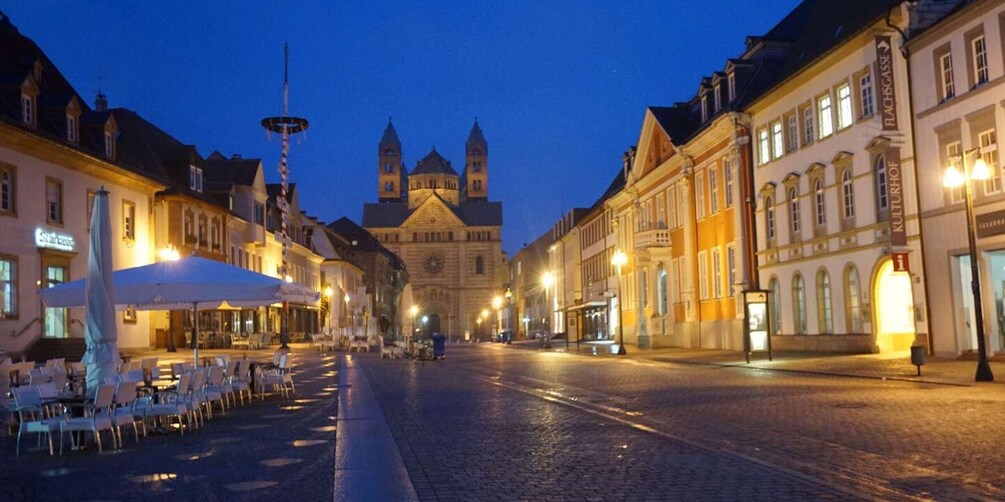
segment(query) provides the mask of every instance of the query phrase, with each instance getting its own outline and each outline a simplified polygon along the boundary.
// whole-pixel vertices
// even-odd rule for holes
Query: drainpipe
[[[890,17],[892,9],[887,14],[885,21],[886,25],[899,33],[902,40],[900,51],[905,60],[907,79],[908,105],[911,131],[913,167],[915,179],[914,185],[916,200],[918,224],[919,250],[923,270],[926,265],[925,250],[924,228],[922,223],[920,203],[921,199],[919,171],[919,161],[916,138],[914,132],[913,82],[909,49],[907,47],[908,37],[905,32],[891,22]],[[927,277],[922,281],[925,298],[925,316],[927,328],[926,335],[929,355],[935,355],[931,320],[930,293]]]

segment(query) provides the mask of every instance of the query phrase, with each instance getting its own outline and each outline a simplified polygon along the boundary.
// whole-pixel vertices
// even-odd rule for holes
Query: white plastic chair
[[[242,406],[244,406],[244,394],[247,393],[249,402],[253,401],[250,383],[250,362],[246,360],[235,361],[236,365],[235,369],[229,380],[233,393],[236,393]]]
[[[54,455],[52,433],[60,430],[61,417],[47,417],[43,406],[43,402],[38,387],[30,386],[13,388],[15,407],[18,414],[19,422],[16,443],[16,456],[19,456],[21,436],[25,433],[37,433],[39,447],[41,443],[41,434],[46,434],[48,440],[50,455]]]
[[[139,429],[136,424],[141,422],[145,438],[147,434],[146,425],[143,414],[137,412],[137,383],[124,381],[118,384],[116,388],[113,412],[111,416],[120,447],[123,443],[121,428],[122,425],[132,425],[134,429],[134,437],[137,444],[139,436]]]
[[[291,373],[292,359],[289,354],[281,354],[279,358],[279,362],[276,368],[263,371],[260,385],[264,388],[272,388],[273,392],[282,392],[284,397],[289,397],[289,393],[295,393],[295,388]]]
[[[156,395],[160,402],[155,402],[144,399],[145,404],[137,402],[136,413],[144,417],[144,420],[148,418],[169,417],[176,417],[180,432],[184,435],[184,428],[183,417],[187,421],[190,431],[193,427],[192,420],[193,414],[187,403],[187,397],[190,392],[189,388],[194,374],[189,372],[181,375],[174,390],[165,391]]]
[[[118,442],[114,430],[112,419],[112,407],[114,403],[115,391],[115,386],[109,385],[98,386],[94,402],[86,405],[84,417],[65,418],[60,424],[60,453],[63,454],[63,433],[71,431],[71,443],[73,447],[77,447],[73,432],[93,432],[98,448],[98,452],[102,452],[102,444],[100,432],[106,430],[111,431],[113,442],[113,448],[118,449]]]
[[[229,389],[229,385],[225,388],[223,382],[225,367],[221,366],[211,366],[206,370],[207,374],[207,380],[203,389],[206,397],[207,411],[210,419],[212,416],[213,408],[212,403],[219,403],[222,414],[226,414],[226,405],[224,398]]]

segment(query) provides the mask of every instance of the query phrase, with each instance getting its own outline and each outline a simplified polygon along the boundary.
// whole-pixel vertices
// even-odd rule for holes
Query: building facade
[[[364,205],[363,226],[386,247],[403,260],[408,271],[414,300],[429,324],[423,328],[458,338],[476,331],[479,313],[490,304],[493,296],[502,294],[503,261],[501,248],[502,204],[488,200],[488,145],[476,121],[465,144],[466,160],[461,175],[434,149],[408,172],[403,161],[401,143],[392,124],[388,125],[378,146],[378,202]]]
[[[972,180],[972,189],[984,325],[989,354],[1001,353],[1005,347],[1005,235],[1001,223],[1005,210],[1005,193],[997,136],[998,126],[1005,126],[1005,50],[1005,3],[989,1],[951,2],[949,16],[929,27],[920,26],[907,44],[912,82],[913,120],[919,170],[920,198],[928,292],[935,308],[930,309],[931,349],[938,355],[954,357],[977,352],[976,307],[971,290],[972,273],[968,245],[963,187],[946,188],[942,180],[949,165],[968,172],[980,158],[991,170],[988,180]],[[940,9],[922,13],[945,14]]]

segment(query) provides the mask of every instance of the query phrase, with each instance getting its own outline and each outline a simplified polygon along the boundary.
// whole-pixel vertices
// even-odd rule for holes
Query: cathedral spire
[[[383,153],[386,149],[391,148],[400,153],[401,144],[390,117],[389,116],[389,121],[378,146],[379,153]]]
[[[487,154],[487,142],[480,127],[476,116],[476,118],[466,142],[466,149],[468,153],[477,148],[482,152]]]

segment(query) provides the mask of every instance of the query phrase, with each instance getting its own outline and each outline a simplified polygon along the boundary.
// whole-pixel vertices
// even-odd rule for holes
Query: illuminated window
[[[716,214],[719,210],[719,188],[718,181],[717,168],[713,163],[708,172],[709,192],[710,214]]]
[[[776,159],[782,156],[784,152],[783,143],[783,136],[782,125],[780,121],[776,121],[771,124],[772,154],[772,158]]]
[[[4,255],[0,257],[0,292],[4,293],[0,299],[0,311],[3,315],[1,317],[17,317],[18,313],[18,280],[17,269],[18,263],[16,257]]]
[[[819,127],[819,137],[822,139],[830,136],[833,132],[833,107],[831,97],[828,93],[818,98],[817,103],[817,111]]]
[[[838,120],[838,129],[843,129],[849,127],[853,122],[853,110],[851,88],[849,84],[845,83],[837,88],[838,110],[837,118]]]
[[[793,240],[798,239],[801,227],[800,208],[800,203],[798,191],[797,187],[791,187],[788,192],[789,200],[790,226]]]
[[[978,140],[980,148],[981,156],[988,166],[991,177],[985,180],[985,194],[999,193],[1002,189],[1001,173],[999,172],[997,147],[996,142],[996,131],[993,129],[979,133]]]
[[[759,163],[761,165],[767,164],[770,160],[770,145],[769,134],[767,129],[762,128],[762,129],[758,131]]]
[[[946,157],[948,164],[960,169],[960,162],[962,151],[960,142],[956,141],[946,145]],[[964,202],[964,187],[962,186],[950,188],[950,202],[954,204]]]
[[[941,82],[942,98],[943,100],[955,97],[954,73],[951,53],[947,52],[941,55],[939,59]]]
[[[190,166],[189,179],[190,183],[189,186],[191,190],[199,192],[203,191],[203,173],[202,169],[196,166]]]

